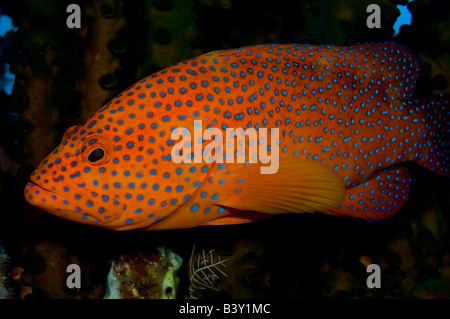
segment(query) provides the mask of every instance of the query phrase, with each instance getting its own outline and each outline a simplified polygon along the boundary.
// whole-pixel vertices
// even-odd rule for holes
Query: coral
[[[14,289],[15,293],[14,294],[15,298],[20,299],[24,299],[27,295],[32,294],[32,289],[30,286],[26,286],[22,283],[21,279],[23,271],[25,270],[21,267],[17,266],[11,270],[10,275],[11,279],[14,283],[15,288]]]
[[[177,296],[178,279],[176,275],[182,263],[182,258],[170,250],[160,247],[154,251],[142,251],[121,255],[112,261],[110,271],[107,278],[107,291],[104,297],[106,299],[173,299]]]
[[[129,26],[141,35],[147,36],[141,39],[141,46],[144,56],[137,72],[137,78],[141,78],[178,62],[203,53],[202,49],[193,45],[198,32],[197,28],[194,22],[194,7],[197,1],[189,0],[184,1],[146,1],[142,7],[142,11],[139,16],[141,18],[140,25],[135,25],[131,19],[127,22],[133,25]]]
[[[1,245],[0,246],[0,299],[24,299],[28,295],[32,293],[31,287],[24,285],[21,280],[21,275],[24,269],[18,266],[11,269],[11,264],[10,257],[6,254]]]
[[[10,129],[15,130],[16,140],[7,142],[8,152],[27,170],[37,166],[44,156],[54,148],[67,128],[80,123],[87,119],[105,103],[137,80],[160,69],[203,52],[199,49],[194,49],[190,43],[196,33],[191,13],[195,1],[177,1],[168,6],[155,1],[129,3],[111,0],[93,1],[86,0],[79,2],[82,12],[82,29],[70,29],[65,27],[67,15],[66,8],[70,1],[60,1],[56,3],[46,0],[37,4],[33,1],[24,1],[14,5],[8,2],[8,10],[19,30],[17,34],[17,46],[20,50],[11,60],[11,70],[16,76],[13,92],[6,104],[7,109],[19,115]]]
[[[33,288],[34,294],[30,297],[35,298],[67,298],[66,281],[67,274],[66,269],[67,265],[74,263],[79,263],[79,261],[73,258],[64,246],[49,238],[44,237],[38,241],[30,243],[21,250],[24,257],[23,268],[27,271],[22,276],[23,280]],[[77,297],[74,294],[72,298]]]
[[[19,26],[17,34],[17,44],[20,50],[11,64],[11,71],[16,74],[15,85],[7,107],[20,115],[13,128],[19,137],[15,146],[10,146],[15,160],[26,166],[35,167],[60,139],[62,134],[67,127],[81,122],[90,116],[107,100],[122,88],[110,84],[106,85],[100,79],[119,70],[119,57],[121,52],[116,51],[118,44],[110,37],[122,29],[125,23],[121,13],[121,2],[107,1],[85,1],[82,5],[83,13],[83,29],[71,29],[64,27],[66,23],[66,7],[71,2],[63,1],[56,3],[45,1],[38,4],[32,1],[25,1],[14,7],[11,13],[15,24]],[[105,17],[102,8],[111,6],[117,14]]]
[[[0,245],[0,299],[5,299],[9,297],[12,292],[10,287],[10,283],[8,282],[9,266],[9,258],[4,252],[3,248]]]

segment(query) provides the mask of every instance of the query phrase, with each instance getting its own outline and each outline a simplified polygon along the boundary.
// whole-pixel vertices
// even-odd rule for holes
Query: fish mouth
[[[74,203],[69,200],[37,183],[31,181],[26,184],[24,191],[25,199],[32,205],[49,212],[52,214],[65,219],[81,223],[98,225],[101,221],[81,209]]]

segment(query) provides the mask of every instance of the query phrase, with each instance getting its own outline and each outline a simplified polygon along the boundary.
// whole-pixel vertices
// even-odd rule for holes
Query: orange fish
[[[395,214],[407,200],[411,178],[403,162],[413,162],[448,177],[449,146],[447,137],[450,132],[449,100],[443,95],[430,102],[410,101],[419,72],[419,64],[406,49],[398,45],[382,43],[349,46],[261,45],[208,53],[170,67],[141,80],[108,103],[83,124],[67,130],[60,145],[34,171],[25,189],[25,197],[31,204],[69,220],[118,230],[135,229],[172,229],[206,225],[244,223],[282,213],[321,212],[370,220],[384,219]],[[244,134],[253,130],[260,135],[248,138],[248,148],[256,145],[267,153],[266,160],[254,159],[257,154],[238,147],[238,140],[229,141],[226,130],[233,128]],[[244,161],[233,160],[241,153],[246,156]],[[261,173],[271,165],[275,172]],[[220,155],[229,146],[233,152]],[[196,130],[204,133],[196,136]],[[194,151],[200,146],[200,153]]]

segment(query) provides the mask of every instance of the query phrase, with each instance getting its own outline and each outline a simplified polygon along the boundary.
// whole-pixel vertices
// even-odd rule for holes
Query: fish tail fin
[[[412,103],[417,111],[422,117],[415,120],[425,122],[426,132],[426,145],[424,145],[420,158],[419,157],[418,162],[421,166],[450,178],[450,94],[443,94],[432,98],[424,103],[417,101]]]

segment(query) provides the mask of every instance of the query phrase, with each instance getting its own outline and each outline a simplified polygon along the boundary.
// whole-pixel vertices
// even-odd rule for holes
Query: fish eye
[[[89,162],[94,163],[104,158],[105,154],[106,154],[104,149],[100,147],[97,147],[90,152],[87,158]]]
[[[82,159],[89,165],[96,166],[103,165],[107,163],[111,160],[114,151],[113,147],[111,143],[106,137],[99,135],[92,135],[85,139],[80,147],[81,155]]]

